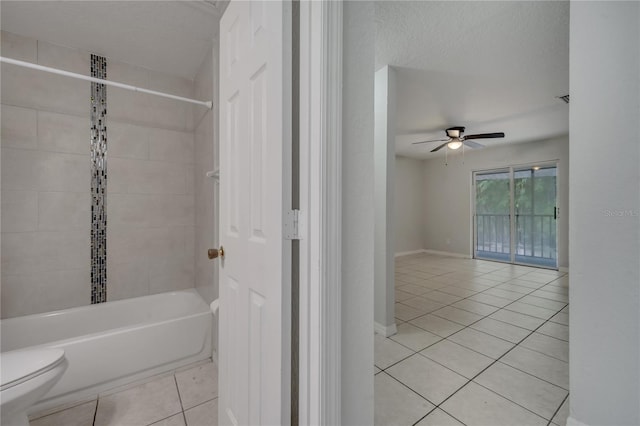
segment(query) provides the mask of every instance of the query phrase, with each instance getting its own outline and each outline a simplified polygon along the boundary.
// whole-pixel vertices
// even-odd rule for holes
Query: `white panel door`
[[[291,258],[290,243],[283,240],[283,221],[285,210],[291,206],[291,11],[290,2],[266,1],[231,1],[220,22],[220,239],[225,251],[219,271],[220,306],[219,363],[219,420],[221,425],[283,425],[289,422],[290,384],[290,278]]]

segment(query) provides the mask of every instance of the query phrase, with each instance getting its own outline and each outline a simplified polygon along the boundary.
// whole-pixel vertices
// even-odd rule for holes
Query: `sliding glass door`
[[[557,212],[556,204],[557,188],[557,166],[553,164],[540,166],[514,167],[498,170],[474,172],[475,203],[474,220],[474,254],[476,258],[553,268],[557,268],[557,230],[556,226]]]

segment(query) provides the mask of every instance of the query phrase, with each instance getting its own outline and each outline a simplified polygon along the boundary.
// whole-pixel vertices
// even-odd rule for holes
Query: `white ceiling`
[[[2,30],[21,35],[92,52],[116,60],[192,79],[210,49],[217,30],[217,22],[226,2],[204,1],[1,1],[0,6]]]
[[[506,138],[478,141],[488,146],[538,140],[568,134],[568,106],[554,97],[569,94],[569,1],[514,1],[502,2],[480,1],[462,2],[454,1],[376,2],[376,70],[388,64],[397,67],[397,125],[396,152],[400,155],[421,158],[443,155],[443,150],[436,154],[429,153],[438,143],[411,145],[411,142],[443,138],[445,127],[466,126],[466,134],[490,132],[505,132]]]

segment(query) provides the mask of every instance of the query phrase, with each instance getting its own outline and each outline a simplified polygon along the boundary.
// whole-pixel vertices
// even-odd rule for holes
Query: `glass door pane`
[[[475,185],[475,257],[492,260],[511,261],[511,236],[510,213],[511,206],[510,191],[510,170],[503,171],[481,172],[474,173]]]
[[[514,169],[514,176],[515,250],[515,262],[553,268],[557,267],[556,224],[556,186],[557,168],[553,166]]]

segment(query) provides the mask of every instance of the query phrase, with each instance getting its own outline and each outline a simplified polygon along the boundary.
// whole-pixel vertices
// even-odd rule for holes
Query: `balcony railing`
[[[517,214],[515,225],[515,262],[555,267],[557,257],[556,236],[556,220],[553,214]],[[511,241],[510,214],[476,214],[476,253],[478,257],[498,260],[509,261],[511,252]]]

